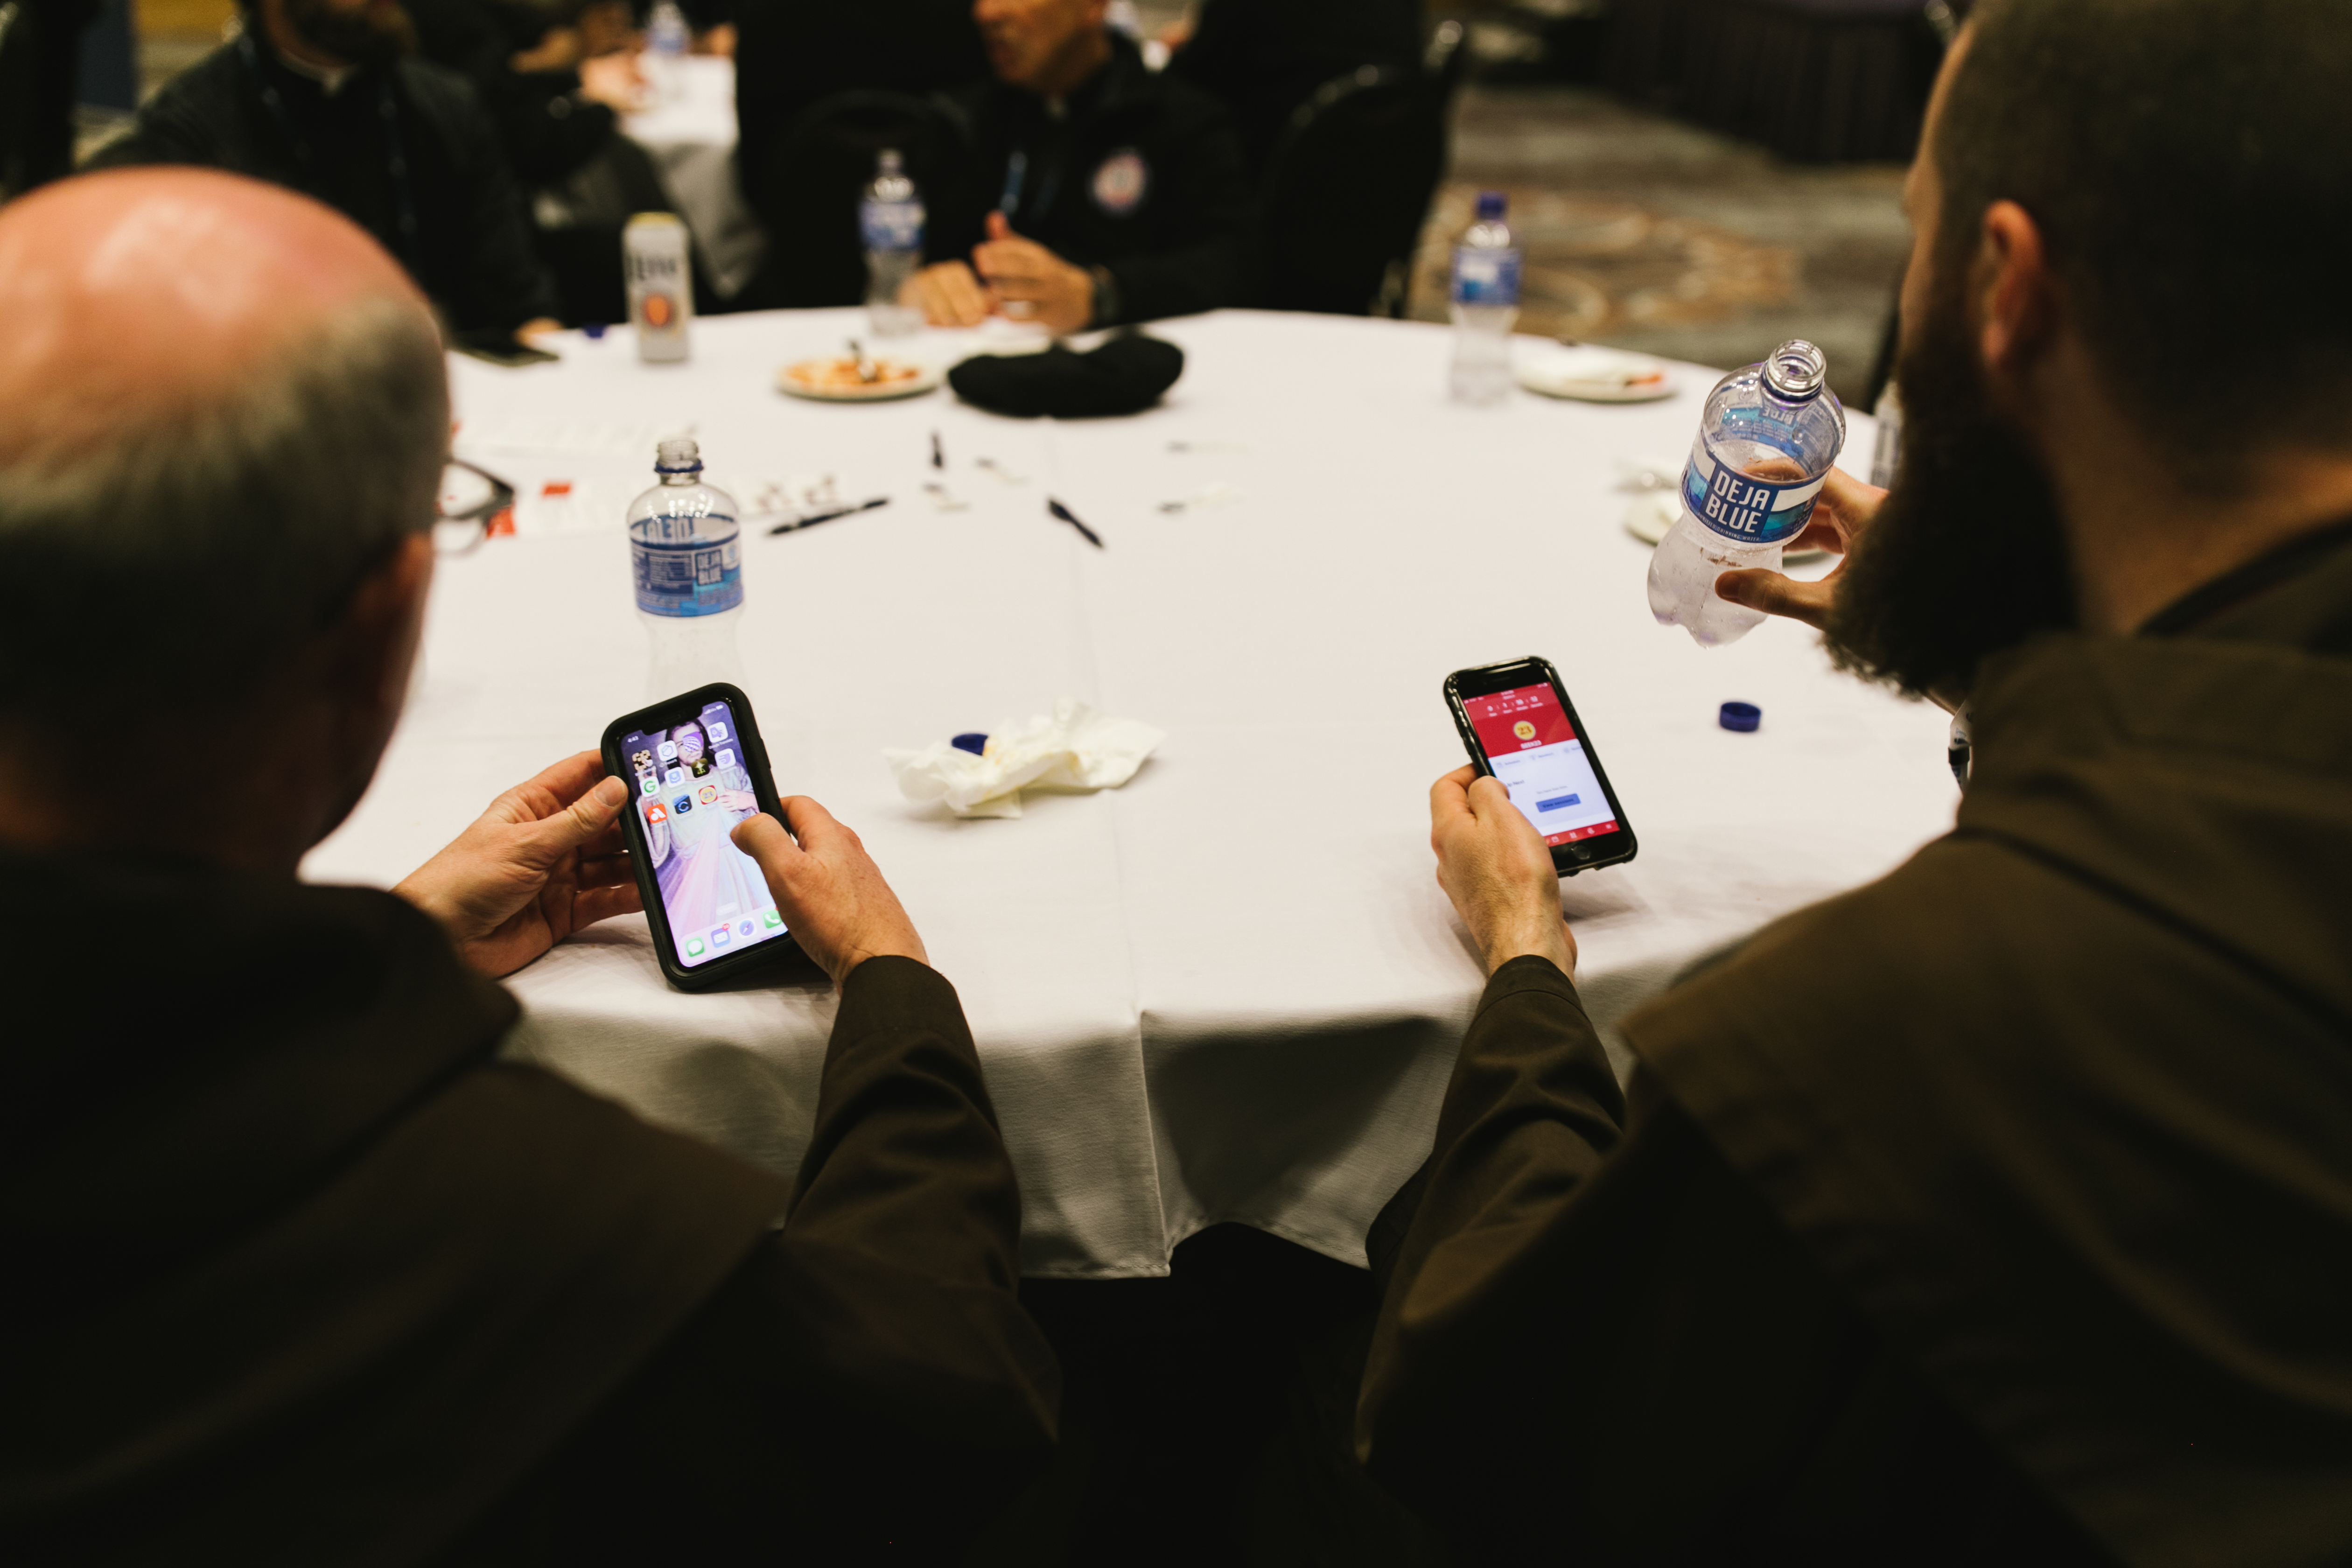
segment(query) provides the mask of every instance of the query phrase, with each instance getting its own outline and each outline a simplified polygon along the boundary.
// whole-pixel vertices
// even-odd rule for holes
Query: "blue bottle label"
[[[674,531],[667,519],[651,519],[632,529],[631,548],[635,602],[639,609],[650,614],[683,617],[714,615],[737,608],[742,602],[740,541],[731,531],[722,542],[696,537],[692,520],[680,520],[682,538],[667,539],[658,536]],[[735,519],[713,513],[702,521],[725,524],[731,531]]]
[[[1713,458],[1706,451],[1703,436],[1696,440],[1682,480],[1682,492],[1685,508],[1717,535],[1740,543],[1757,545],[1784,542],[1803,529],[1824,482],[1823,479],[1786,482],[1754,479]]]
[[[870,201],[861,204],[861,231],[864,247],[869,250],[908,250],[921,248],[926,211],[920,202],[888,202]]]
[[[1516,306],[1519,301],[1521,273],[1521,253],[1517,249],[1486,249],[1462,246],[1455,249],[1452,285],[1452,302],[1466,306]]]

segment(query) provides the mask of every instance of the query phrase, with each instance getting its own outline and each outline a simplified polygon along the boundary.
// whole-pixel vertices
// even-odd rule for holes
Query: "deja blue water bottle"
[[[659,442],[656,469],[660,481],[631,503],[627,522],[636,606],[652,640],[647,700],[663,699],[717,679],[742,684],[736,640],[743,600],[738,508],[732,497],[699,480],[703,468],[695,439],[678,437]]]
[[[1847,434],[1842,406],[1826,384],[1826,356],[1812,343],[1791,339],[1766,360],[1727,374],[1710,392],[1682,479],[1682,514],[1654,552],[1648,576],[1649,605],[1660,625],[1682,625],[1702,647],[1735,642],[1765,618],[1762,613],[1729,604],[1714,593],[1715,579],[1726,571],[1752,567],[1779,568],[1785,543],[1802,530]]]
[[[1455,326],[1455,345],[1450,377],[1451,396],[1456,401],[1475,405],[1493,405],[1507,398],[1514,380],[1508,338],[1518,311],[1523,255],[1505,218],[1506,196],[1500,192],[1484,192],[1477,198],[1475,220],[1454,248],[1451,293],[1452,316]]]

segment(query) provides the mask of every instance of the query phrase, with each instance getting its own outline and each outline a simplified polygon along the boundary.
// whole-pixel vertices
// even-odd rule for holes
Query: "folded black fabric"
[[[1019,417],[1079,418],[1132,414],[1152,405],[1181,374],[1185,355],[1175,344],[1140,334],[1116,336],[1089,353],[1077,353],[1058,343],[1040,353],[1014,356],[983,356],[969,359],[950,370],[948,380],[958,395],[979,407]]]

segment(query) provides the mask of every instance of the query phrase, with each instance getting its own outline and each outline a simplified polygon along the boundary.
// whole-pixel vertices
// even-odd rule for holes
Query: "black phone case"
[[[1630,863],[1638,854],[1638,838],[1610,781],[1594,742],[1553,666],[1538,656],[1455,671],[1444,680],[1444,693],[1458,733],[1474,765],[1486,776],[1495,776],[1464,706],[1461,683],[1464,677],[1491,677],[1506,670],[1531,669],[1549,683],[1576,736],[1584,742],[1586,757],[1618,822],[1622,843],[1604,858],[1581,858],[1573,845],[1551,846],[1550,852],[1557,873],[1570,878],[1583,871]]]
[[[668,728],[677,716],[698,712],[710,700],[729,702],[735,716],[736,739],[743,751],[756,799],[762,812],[783,820],[767,755],[748,697],[730,683],[713,683],[652,704],[614,721],[604,731],[601,750],[609,774],[627,779],[635,775],[620,751],[623,736],[650,727]],[[674,937],[661,897],[634,790],[624,816],[625,839],[661,969],[673,986],[690,993],[713,989],[750,969],[772,962],[776,954],[798,944],[789,930],[780,940],[761,942],[688,970],[677,960]]]

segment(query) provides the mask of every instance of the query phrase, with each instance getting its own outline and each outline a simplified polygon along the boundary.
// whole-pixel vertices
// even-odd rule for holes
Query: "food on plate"
[[[860,375],[859,362],[852,357],[803,360],[787,366],[781,374],[794,386],[807,391],[836,394],[900,388],[922,375],[921,366],[879,357],[868,362],[874,376],[870,381]]]

